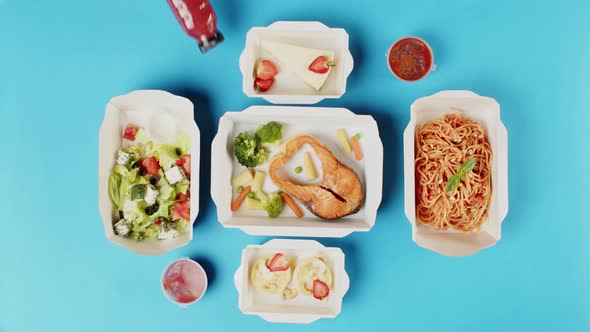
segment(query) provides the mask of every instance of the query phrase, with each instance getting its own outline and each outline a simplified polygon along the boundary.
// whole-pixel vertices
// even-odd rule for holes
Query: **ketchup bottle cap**
[[[224,40],[224,37],[222,33],[218,31],[217,33],[208,39],[204,42],[199,42],[199,47],[202,53],[204,53],[213,48]]]

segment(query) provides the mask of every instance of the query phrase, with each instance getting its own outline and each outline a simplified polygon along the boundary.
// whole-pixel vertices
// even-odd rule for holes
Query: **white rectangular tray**
[[[159,255],[187,244],[193,237],[192,225],[198,213],[199,189],[200,132],[194,120],[193,104],[186,98],[176,96],[164,91],[154,90],[138,90],[125,95],[112,98],[106,106],[104,119],[99,132],[99,210],[103,221],[105,234],[109,240],[116,244],[126,248],[135,253],[145,255]],[[154,141],[160,143],[171,142],[177,134],[186,133],[191,137],[191,203],[190,207],[191,225],[188,232],[174,239],[164,240],[149,239],[140,242],[118,236],[114,233],[112,216],[113,212],[113,206],[108,194],[108,180],[115,162],[116,153],[122,144],[122,134],[124,129],[129,123],[142,127]]]
[[[377,124],[370,115],[357,115],[344,108],[284,107],[272,106],[253,106],[241,112],[227,112],[220,120],[218,133],[212,142],[211,195],[217,207],[218,219],[224,227],[239,228],[251,235],[333,237],[343,237],[355,231],[369,231],[375,223],[377,210],[381,202],[383,169],[383,148],[379,135]],[[325,221],[315,216],[301,205],[304,214],[303,218],[296,218],[286,205],[280,217],[272,219],[267,217],[265,211],[249,211],[242,208],[233,214],[230,208],[234,190],[231,185],[231,179],[245,169],[238,162],[233,153],[233,143],[235,137],[240,131],[248,130],[252,135],[259,126],[270,121],[277,121],[283,124],[283,142],[289,138],[301,134],[310,134],[315,136],[334,153],[339,160],[354,170],[361,180],[366,198],[359,212],[335,221]],[[344,128],[350,136],[359,132],[362,137],[360,141],[364,154],[364,160],[356,161],[352,153],[344,154],[335,134],[338,128]],[[278,189],[267,175],[264,191],[273,191]],[[276,147],[270,157],[282,148]],[[258,169],[266,171],[267,163]]]
[[[494,245],[501,237],[501,224],[508,211],[508,142],[507,131],[500,119],[500,106],[494,99],[480,96],[470,91],[443,91],[430,96],[417,99],[411,106],[411,119],[404,133],[404,173],[405,195],[405,213],[412,226],[412,239],[421,246],[447,256],[465,256],[474,254],[480,250]],[[441,118],[444,114],[459,111],[461,114],[479,122],[487,133],[493,154],[492,167],[492,185],[493,195],[489,210],[488,220],[484,224],[479,232],[438,231],[427,225],[422,225],[416,220],[415,205],[415,173],[414,169],[415,143],[415,129],[417,125],[423,125],[425,122]]]
[[[245,48],[240,57],[240,67],[243,77],[243,92],[250,97],[260,97],[274,104],[314,104],[326,98],[339,98],[345,93],[347,79],[353,68],[353,59],[349,49],[349,37],[345,29],[330,28],[319,22],[298,22],[278,21],[266,27],[254,27],[247,34]],[[260,48],[260,40],[269,40],[288,43],[299,46],[330,50],[335,52],[335,60],[336,66],[331,70],[328,78],[320,91],[316,91],[303,82],[299,77],[287,71],[281,71],[279,66],[279,73],[271,90],[265,93],[259,93],[253,89],[253,76],[254,66],[258,58],[265,58],[272,59],[272,56]]]
[[[234,275],[234,282],[239,294],[239,308],[244,314],[257,315],[270,322],[293,323],[311,323],[321,318],[334,318],[341,312],[342,300],[349,288],[350,281],[345,269],[345,256],[341,249],[325,247],[316,241],[302,240],[274,239],[262,245],[249,245],[242,252],[241,264]],[[250,269],[257,259],[267,256],[273,256],[278,251],[289,257],[306,258],[322,254],[326,256],[328,266],[333,273],[333,286],[328,297],[323,301],[319,301],[311,297],[300,295],[293,300],[283,301],[279,295],[267,295],[259,294],[250,284]]]

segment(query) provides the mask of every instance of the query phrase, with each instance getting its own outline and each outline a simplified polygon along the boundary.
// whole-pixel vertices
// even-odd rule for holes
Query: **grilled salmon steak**
[[[317,138],[307,135],[301,135],[291,139],[286,143],[284,153],[278,155],[271,161],[268,172],[273,182],[285,192],[297,199],[309,210],[317,216],[323,219],[334,220],[358,212],[363,201],[363,191],[359,177],[352,169],[340,162],[328,148],[321,144]],[[323,174],[322,182],[316,184],[302,185],[290,182],[279,175],[279,171],[304,143],[310,145],[321,162]]]

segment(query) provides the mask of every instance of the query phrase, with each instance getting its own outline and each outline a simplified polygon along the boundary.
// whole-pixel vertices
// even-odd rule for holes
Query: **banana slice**
[[[284,290],[291,280],[292,273],[290,265],[287,270],[271,272],[267,266],[267,262],[271,261],[272,257],[264,257],[257,260],[252,267],[250,277],[252,285],[259,291],[266,294],[276,294],[280,293]]]
[[[293,282],[296,289],[302,294],[312,296],[313,294],[313,288],[314,280],[319,280],[326,284],[331,289],[333,280],[332,272],[325,262],[327,261],[326,257],[322,255],[317,256],[304,259],[295,267],[293,274]]]

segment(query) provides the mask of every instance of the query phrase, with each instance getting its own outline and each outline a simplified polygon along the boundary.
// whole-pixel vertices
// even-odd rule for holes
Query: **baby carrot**
[[[350,140],[350,144],[354,153],[356,160],[362,160],[363,158],[363,153],[360,145],[356,137],[352,136]]]
[[[303,215],[302,211],[300,209],[294,201],[287,193],[283,192],[282,191],[281,196],[286,203],[295,214],[298,217],[296,218],[301,218]]]
[[[238,210],[242,204],[245,199],[251,191],[251,186],[247,186],[243,188],[243,189],[240,193],[236,198],[231,204],[231,210],[234,212]]]

